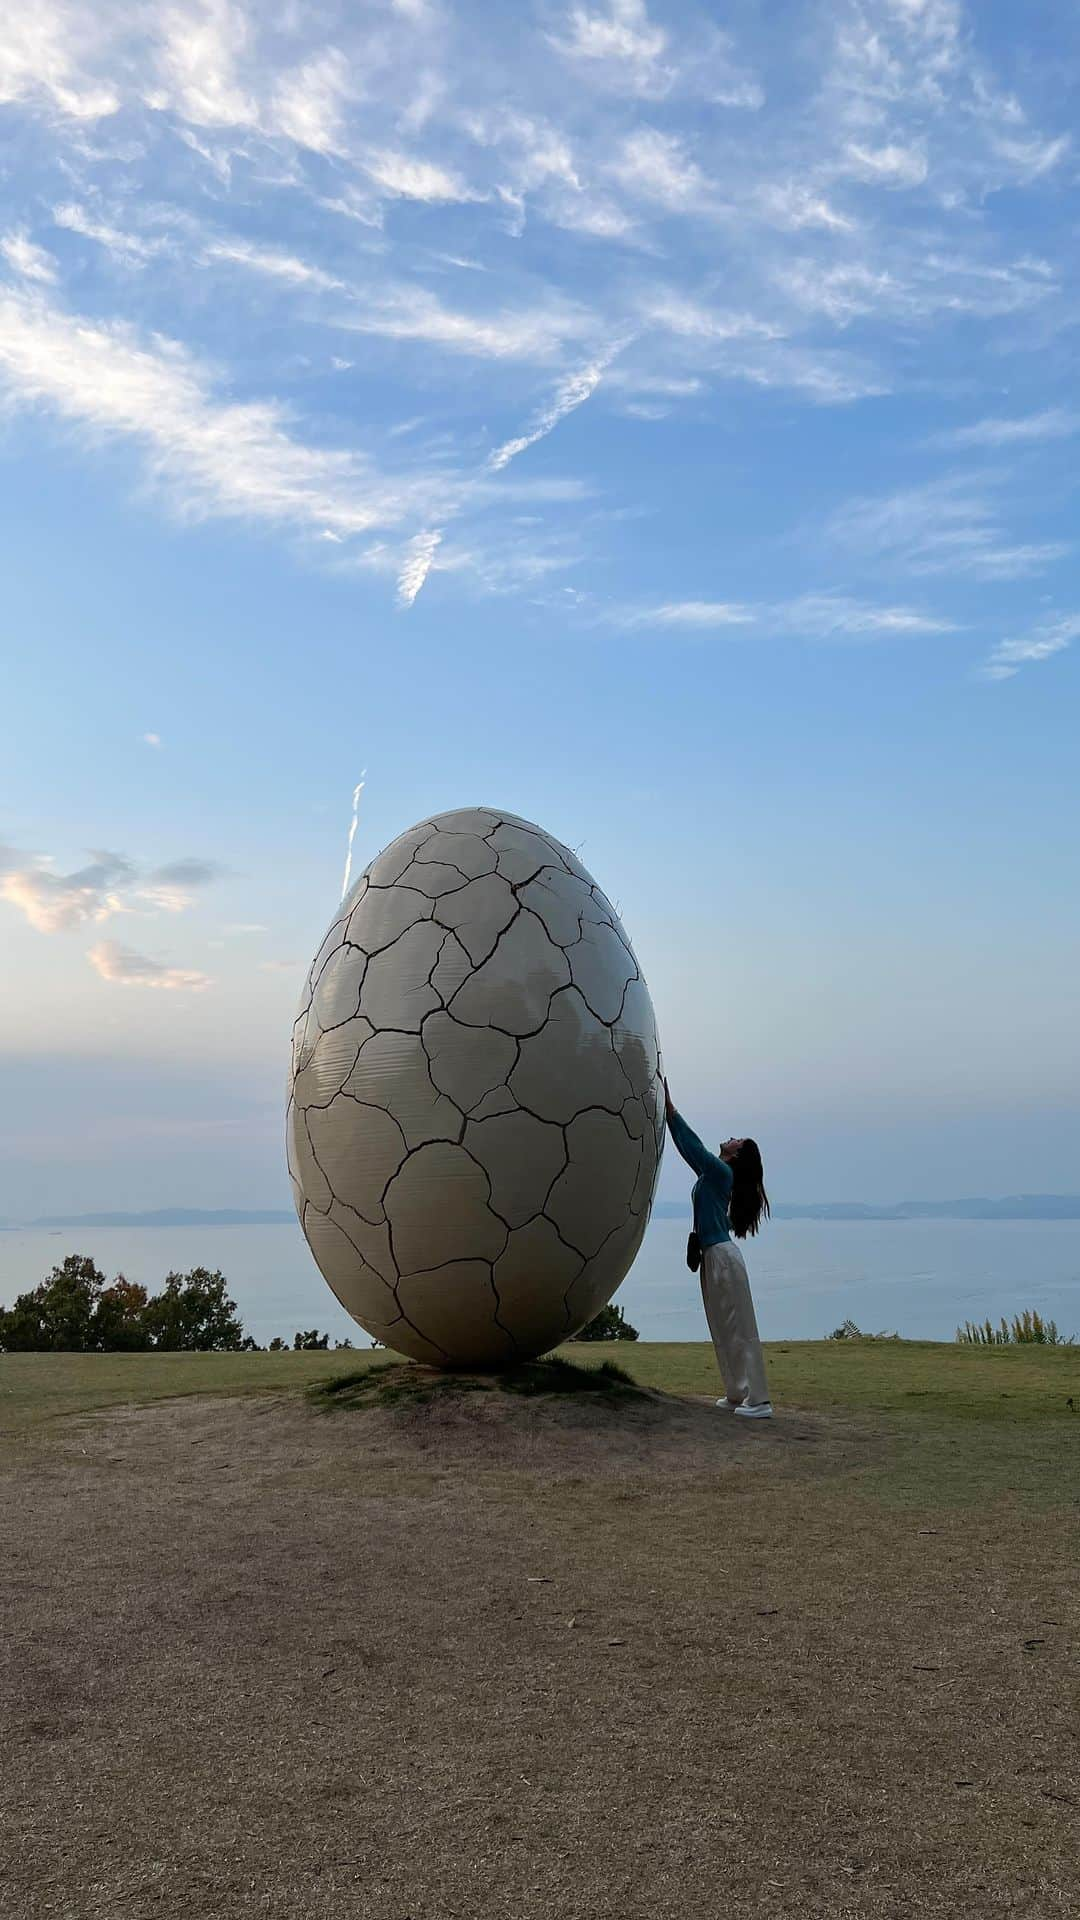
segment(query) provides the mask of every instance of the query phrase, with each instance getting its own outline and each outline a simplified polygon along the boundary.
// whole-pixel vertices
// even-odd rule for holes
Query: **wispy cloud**
[[[476,192],[454,172],[436,163],[394,151],[382,151],[369,154],[365,163],[368,174],[379,188],[389,195],[435,205],[466,202],[485,197]]]
[[[87,957],[91,965],[104,981],[125,986],[134,986],[167,991],[202,991],[213,983],[208,976],[199,971],[174,967],[140,953],[113,940],[103,940],[88,950]]]
[[[142,265],[163,249],[164,242],[159,239],[147,239],[118,228],[110,222],[94,214],[83,205],[73,202],[64,202],[54,207],[52,217],[56,226],[84,237],[103,247],[114,258],[127,265]]]
[[[1040,663],[1067,649],[1080,634],[1080,615],[1056,617],[1042,623],[1025,637],[1003,640],[992,650],[981,671],[981,677],[994,681],[1012,678],[1026,665]]]
[[[491,470],[498,471],[506,467],[514,458],[551,432],[560,421],[590,398],[600,385],[606,369],[625,343],[619,342],[584,367],[566,376],[558,385],[549,403],[541,409],[525,434],[508,440],[493,451],[487,464]]]
[[[295,70],[282,76],[274,88],[266,118],[269,128],[316,154],[332,155],[341,153],[347,145],[344,115],[346,105],[353,92],[348,60],[340,49],[331,47],[320,51]]]
[[[677,136],[666,134],[655,128],[644,126],[625,137],[618,153],[609,168],[612,177],[628,192],[671,212],[697,211],[712,198],[713,188],[699,165],[687,152],[684,144]]]
[[[56,261],[47,251],[30,240],[25,231],[16,231],[0,237],[0,253],[14,272],[24,279],[40,283],[52,283],[57,277]]]
[[[212,128],[255,128],[259,121],[258,105],[252,90],[244,84],[240,71],[251,43],[252,31],[247,15],[229,0],[187,0],[187,4],[176,4],[164,13],[162,34],[157,48],[158,86],[150,95],[150,104],[160,108],[170,107],[194,126]]]
[[[569,9],[562,32],[551,36],[552,45],[568,60],[586,65],[609,86],[639,94],[663,94],[670,86],[674,77],[673,69],[662,61],[669,41],[666,32],[650,20],[643,0],[610,0],[606,11],[592,11],[580,4]]]
[[[160,749],[162,745],[162,740],[159,734],[153,731],[144,733],[141,738],[144,744],[156,749]]]
[[[407,543],[405,558],[398,573],[397,590],[398,604],[405,608],[412,607],[429,574],[437,551],[442,541],[442,531],[436,529],[422,532]]]
[[[752,608],[734,603],[694,600],[664,603],[648,609],[641,609],[624,617],[624,624],[683,628],[690,630],[701,630],[754,624],[756,617]]]
[[[928,635],[957,631],[956,622],[932,613],[903,606],[873,604],[842,594],[807,594],[771,608],[765,617],[773,624],[797,635],[820,639]]]
[[[785,601],[759,604],[689,600],[636,609],[616,609],[610,617],[622,626],[662,627],[696,631],[734,627],[749,627],[816,639],[927,635],[956,631],[954,622],[921,609],[869,602],[839,593],[807,594]]]
[[[827,232],[850,233],[855,231],[858,222],[833,206],[821,191],[801,183],[788,181],[769,184],[760,189],[759,202],[765,218],[772,223],[792,231],[817,228]]]
[[[1071,142],[1067,135],[1051,139],[1035,138],[1023,139],[999,137],[994,140],[995,151],[1008,162],[1012,171],[1023,181],[1035,180],[1055,168],[1070,150]]]
[[[32,7],[13,10],[5,22],[0,48],[0,103],[41,102],[58,114],[86,124],[114,114],[120,105],[120,95],[114,85],[86,71],[98,38],[92,19],[78,9],[44,0]]]
[[[543,361],[556,357],[567,343],[594,330],[595,322],[583,309],[564,300],[553,299],[535,307],[474,314],[450,308],[424,287],[399,285],[374,292],[366,306],[343,317],[342,324],[353,330],[392,339],[420,341],[480,359]]]
[[[995,447],[1031,444],[1071,437],[1080,431],[1080,414],[1063,408],[1051,408],[1027,416],[988,417],[968,425],[943,431],[933,436],[926,444],[947,448]]]
[[[925,150],[917,146],[905,146],[895,143],[874,147],[852,141],[847,144],[836,170],[873,185],[895,188],[912,188],[923,184],[927,178],[929,167]]]
[[[211,373],[175,343],[157,338],[145,344],[128,327],[84,321],[31,297],[0,295],[0,380],[15,405],[35,405],[98,432],[131,438],[145,449],[152,475],[168,486],[180,504],[192,514],[213,511],[347,536],[400,521],[414,507],[418,485],[381,478],[369,463],[350,453],[308,446],[292,436],[283,408],[273,402],[236,403],[216,398]]]
[[[1067,544],[1055,541],[1017,542],[1005,538],[997,503],[986,493],[986,478],[954,475],[918,488],[851,501],[832,515],[826,530],[837,543],[866,555],[884,557],[913,574],[965,574],[982,581],[1016,580],[1042,571],[1071,550]]]
[[[202,251],[201,260],[240,267],[291,286],[311,288],[318,291],[331,292],[344,290],[344,282],[296,255],[277,248],[261,247],[235,240],[215,240],[207,243]]]

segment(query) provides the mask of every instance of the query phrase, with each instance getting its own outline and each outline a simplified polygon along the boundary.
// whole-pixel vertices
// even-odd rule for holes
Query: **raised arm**
[[[673,1106],[665,1079],[665,1095],[667,1124],[677,1150],[683,1158],[699,1176],[710,1175],[724,1179],[729,1178],[729,1171],[723,1162],[709,1151]]]

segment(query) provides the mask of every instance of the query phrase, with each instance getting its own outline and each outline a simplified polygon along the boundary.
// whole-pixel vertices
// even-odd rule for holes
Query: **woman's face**
[[[721,1144],[718,1156],[730,1164],[736,1157],[740,1149],[745,1143],[745,1137],[733,1137]]]

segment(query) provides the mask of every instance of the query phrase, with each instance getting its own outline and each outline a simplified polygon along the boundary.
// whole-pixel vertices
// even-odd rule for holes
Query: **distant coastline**
[[[1080,1220],[1080,1195],[1016,1195],[998,1199],[968,1198],[938,1201],[906,1200],[890,1205],[874,1205],[852,1202],[834,1202],[776,1203],[770,1212],[775,1219],[837,1221],[897,1221],[927,1219],[996,1220]],[[661,1202],[654,1209],[654,1214],[664,1219],[687,1215],[687,1203]]]
[[[932,1219],[985,1220],[1080,1220],[1080,1195],[1013,1195],[998,1199],[972,1198],[937,1201],[905,1200],[888,1206],[851,1202],[775,1203],[771,1216],[779,1220],[818,1220],[827,1222],[896,1221]],[[63,1215],[49,1215],[20,1221],[0,1220],[0,1231],[85,1229],[272,1226],[293,1224],[297,1218],[292,1210],[203,1209],[175,1207],[138,1212],[111,1211]],[[689,1201],[658,1201],[652,1216],[661,1219],[687,1219],[689,1212]]]

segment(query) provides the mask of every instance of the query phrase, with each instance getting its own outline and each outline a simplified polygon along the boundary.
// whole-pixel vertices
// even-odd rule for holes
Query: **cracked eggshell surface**
[[[373,860],[345,898],[311,965],[294,1030],[287,1135],[290,1174],[301,1226],[320,1270],[342,1305],[367,1332],[397,1351],[439,1365],[498,1366],[548,1350],[587,1323],[613,1295],[637,1253],[652,1205],[664,1139],[664,1110],[655,1019],[647,988],[617,913],[575,855],[538,826],[483,807],[438,815],[408,830]]]

